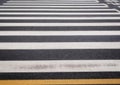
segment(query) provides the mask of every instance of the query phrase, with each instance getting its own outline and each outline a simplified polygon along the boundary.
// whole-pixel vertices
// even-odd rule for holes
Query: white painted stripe
[[[98,4],[98,2],[93,2],[89,1],[85,2],[86,1],[82,2],[58,2],[60,1],[56,2],[39,2],[35,1],[37,2],[8,2],[3,4],[14,4],[12,5],[17,4],[79,4],[77,3],[84,4]]]
[[[105,22],[101,23],[0,23],[0,27],[4,26],[5,27],[6,27],[9,26],[7,27],[11,26],[15,27],[24,26],[28,27],[29,26],[34,26],[35,27],[40,26],[44,26],[48,27],[53,26],[120,26],[120,22],[113,23],[115,22],[111,23],[112,22],[108,23],[103,23]]]
[[[0,11],[116,11],[116,9],[0,9]]]
[[[99,1],[62,1],[56,0],[58,1],[7,1],[7,3],[76,3],[74,2],[83,3],[99,3]]]
[[[79,6],[103,6],[107,4],[99,3],[101,4],[79,4]],[[47,4],[46,6],[61,6],[61,4],[56,4],[58,5],[54,4]],[[73,6],[78,6],[74,4],[62,4],[62,6],[70,6],[68,5]],[[41,6],[45,6],[46,5],[39,5]],[[20,5],[18,5],[18,6],[22,6]],[[3,6],[5,5],[0,5]],[[5,6],[7,6],[6,4]],[[12,6],[11,4],[10,6]],[[14,5],[13,4],[13,6],[14,6]],[[17,6],[17,5],[16,5],[16,6]]]
[[[15,20],[42,20],[40,19],[45,20],[105,20],[105,19],[109,20],[113,19],[111,20],[119,20],[120,18],[120,17],[0,17],[0,19],[5,20],[12,20],[10,19]]]
[[[47,2],[45,3],[50,2],[64,2],[62,3],[67,2],[68,2],[68,0],[62,1],[64,0],[60,0],[54,1],[56,0],[52,1],[53,0],[45,1],[46,0],[42,1],[37,1],[39,0],[35,1],[37,0],[30,1],[32,0],[25,1],[27,0],[23,1],[19,0],[20,1],[6,1],[9,3],[18,3],[31,2],[29,3],[36,2]],[[95,3],[100,1],[87,0],[81,0],[77,1],[79,0],[76,0],[72,1],[74,0],[69,0],[69,2],[91,2]]]
[[[59,0],[61,1],[97,1],[99,0]],[[33,1],[31,0],[8,0],[11,1]],[[54,0],[35,0],[38,1],[56,1]],[[58,0],[56,0],[58,1],[60,1]]]
[[[71,1],[67,1],[61,2],[63,1],[53,2],[44,2],[36,1],[32,2],[28,1],[23,1],[25,2],[11,2],[3,3],[9,5],[10,4],[14,5],[15,4],[20,4],[18,5],[22,4],[26,4],[24,3],[29,4],[43,4],[41,3],[46,4],[79,4],[77,3],[84,4],[98,4],[100,2],[88,1],[73,1],[69,2]]]
[[[42,13],[38,12],[21,12],[17,13],[9,12],[0,12],[0,15],[120,15],[120,13],[111,13],[113,12],[109,13],[103,13],[99,12],[95,13],[91,12],[87,13],[80,12],[80,13],[75,12],[77,13],[73,12],[75,13],[67,12],[67,13],[53,12],[40,12]]]
[[[100,2],[97,0],[56,0],[58,1],[54,0],[10,0],[6,2],[69,2],[67,1],[71,2],[75,1],[76,3],[76,1],[81,2],[85,2],[89,1],[94,2]]]
[[[16,9],[17,7],[24,8],[30,8],[28,7],[33,8],[39,8],[37,7],[41,8],[40,7],[46,8],[50,7],[48,8],[108,8],[108,6],[106,5],[104,6],[0,6],[0,8],[4,7],[5,8],[12,8]]]
[[[62,3],[67,2],[66,0],[64,1],[58,0],[56,1],[7,1],[7,3],[26,3],[27,2],[32,3],[36,2],[34,3],[39,2],[39,3],[42,2],[47,2],[45,3],[49,2],[47,3],[56,2],[64,2]],[[100,2],[98,1],[86,0],[79,1],[81,0],[77,1],[79,0],[71,1],[69,0],[69,1],[70,2],[74,2],[72,3],[77,2],[91,2],[95,3],[96,2]]]
[[[2,72],[6,73],[7,71],[7,73],[12,72],[10,73],[15,72],[28,72],[26,73],[33,72],[116,72],[120,71],[120,60],[45,60],[41,61],[41,60],[39,61],[0,61],[0,73],[4,73]]]
[[[100,3],[102,4],[98,3],[99,4],[95,3],[97,4],[39,4],[40,6],[43,5],[49,5],[47,6],[52,5],[63,5],[64,6],[69,5],[73,5],[73,6],[77,5],[81,6],[84,5],[82,6],[89,5],[87,6],[92,5],[98,5],[96,6],[101,5],[106,5],[104,4]],[[22,4],[21,3],[21,7],[23,5],[27,6],[27,4]],[[20,5],[20,4],[13,4],[16,5]],[[6,3],[3,4],[4,6],[5,4]],[[9,3],[8,5],[10,5]],[[32,5],[31,3],[30,5]],[[6,4],[6,5],[7,5],[8,4]],[[11,5],[12,5],[12,4],[11,3]],[[29,4],[28,3],[28,5],[29,5]],[[36,3],[36,5],[37,5],[37,4]]]
[[[8,0],[11,1],[33,1],[31,0]],[[75,0],[76,1],[99,1],[97,0]],[[35,0],[38,1],[56,1],[54,0]],[[73,0],[60,0],[61,1],[75,1]],[[58,1],[60,1],[58,0],[56,0]]]
[[[34,8],[39,7],[53,7],[58,8],[63,7],[64,8],[68,7],[75,8],[80,8],[85,7],[83,8],[92,7],[97,7],[95,8],[99,7],[97,8],[102,7],[109,7],[106,5],[102,5],[104,6],[0,6],[1,7],[7,7],[5,8],[13,7],[27,7],[25,8],[30,7]]]
[[[99,4],[99,1],[62,1],[59,0],[55,1],[8,1],[5,3],[11,4],[15,4],[15,3],[19,4],[23,3],[27,3],[27,2],[32,4],[33,3],[39,3],[37,4],[46,3],[64,3],[62,4],[67,3],[72,3],[76,2],[83,3],[88,3],[89,4],[90,3],[95,4]]]
[[[11,3],[19,3],[23,2],[21,3],[28,2],[32,2],[30,3],[35,2],[64,2],[62,3],[67,2],[93,2],[93,3],[97,2],[98,3],[100,1],[96,0],[56,0],[58,1],[52,0],[40,0],[42,1],[38,0],[18,0],[14,1],[10,0],[6,2]]]
[[[30,49],[28,50],[37,49],[43,49],[41,50],[48,49],[120,49],[120,42],[59,42],[61,43],[57,42],[53,42],[55,43],[51,42],[46,42],[40,43],[42,42],[36,43],[31,42],[33,43],[20,42],[22,43],[13,43],[3,42],[5,43],[0,43],[0,50],[25,50]]]
[[[10,0],[6,2],[69,2],[67,1],[72,2],[76,1],[75,2],[77,1],[80,2],[91,2],[89,1],[94,2],[100,2],[97,0],[56,0],[58,1],[52,0],[33,0],[35,1],[31,0]]]
[[[61,1],[97,1],[99,0],[59,0]],[[8,0],[11,1],[33,1],[31,0]],[[35,0],[38,1],[56,1],[54,0]],[[60,1],[58,0],[56,0],[58,1]]]
[[[86,36],[105,36],[116,35],[120,35],[120,31],[0,31],[0,36],[79,36],[77,35]]]
[[[33,1],[31,0],[8,0],[11,1]],[[54,0],[35,0],[38,1],[56,1]],[[73,0],[59,0],[62,1],[75,1]],[[99,1],[97,0],[84,0],[87,1]],[[84,1],[82,0],[74,0],[77,1]]]
[[[50,2],[57,1],[55,0],[9,0],[9,2],[12,1],[10,2],[15,1],[41,1],[45,2],[48,1],[52,1]],[[71,1],[69,2],[74,1],[92,1],[96,2],[100,0],[57,0],[58,1],[64,1],[62,2],[67,1]]]
[[[8,0],[11,1],[33,1],[31,0]],[[54,0],[35,0],[38,1],[56,1]],[[59,0],[62,1],[75,1],[73,0]],[[97,0],[84,0],[87,1],[99,1]],[[77,1],[84,1],[82,0],[74,0]]]

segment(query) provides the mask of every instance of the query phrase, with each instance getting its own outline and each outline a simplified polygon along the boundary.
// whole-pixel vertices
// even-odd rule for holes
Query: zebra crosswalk
[[[0,7],[0,85],[119,85],[120,83],[120,12],[119,0],[115,1],[111,0],[0,0]]]

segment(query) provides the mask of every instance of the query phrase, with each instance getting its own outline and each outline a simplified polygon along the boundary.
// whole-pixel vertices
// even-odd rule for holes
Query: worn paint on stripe
[[[45,60],[47,61],[43,60],[45,61],[41,60],[43,61],[0,61],[0,73],[13,73],[24,72],[28,73],[33,72],[120,72],[120,60],[49,60],[51,61]]]
[[[0,80],[0,83],[3,85],[34,85],[38,84],[45,85],[55,85],[59,84],[57,85],[62,84],[60,85],[64,84],[68,85],[73,84],[77,84],[82,85],[86,84],[84,85],[89,84],[93,84],[91,85],[95,84],[93,85],[102,84],[100,85],[107,84],[107,85],[114,84],[118,84],[119,85],[120,83],[120,79],[60,79],[54,80],[50,79],[48,80]]]

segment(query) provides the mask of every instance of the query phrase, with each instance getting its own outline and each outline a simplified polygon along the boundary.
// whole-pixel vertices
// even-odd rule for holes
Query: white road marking
[[[0,19],[5,20],[107,20],[105,19],[110,20],[120,20],[120,17],[0,17]]]
[[[81,13],[73,13],[69,12],[65,13],[55,12],[40,12],[42,13],[36,12],[21,12],[17,13],[9,12],[0,12],[0,15],[120,15],[120,13],[103,13],[99,12],[95,13],[91,12],[87,13],[79,12]]]
[[[116,9],[0,9],[0,11],[116,11]]]
[[[0,23],[0,27],[5,27],[9,26],[7,27],[11,26],[15,27],[26,26],[26,27],[31,26],[37,27],[38,26],[43,26],[47,27],[54,26],[120,26],[120,22],[113,23],[115,22],[111,23],[112,22],[108,23],[105,22],[101,23]]]
[[[16,72],[28,72],[26,73],[33,72],[116,72],[120,71],[120,60],[43,60],[37,61],[31,60],[33,61],[0,61],[0,73],[7,73],[11,72],[9,73]]]
[[[79,6],[91,6],[92,5],[92,6],[100,6],[100,5],[105,5],[104,3],[96,3],[96,4],[38,4],[39,6],[42,6],[42,5],[48,5],[49,6],[49,5],[53,5],[54,6],[54,5],[58,5],[59,6],[59,5],[63,5],[63,6],[70,5],[70,6],[76,6],[76,5],[79,5]],[[14,6],[14,5],[19,5],[22,6],[23,5],[27,6],[27,5],[31,5],[32,6],[32,5],[35,5],[35,4],[6,4],[4,3],[3,5],[11,5]],[[37,5],[37,4],[36,4]]]
[[[36,49],[40,49],[38,50],[43,49],[41,50],[48,49],[120,49],[120,42],[59,42],[61,43],[57,42],[53,43],[54,42],[47,42],[39,43],[41,42],[37,43],[32,43],[34,42],[30,43],[23,42],[21,43],[13,43],[3,42],[5,43],[0,43],[0,50],[26,50],[30,49],[28,50]]]
[[[85,36],[103,36],[118,35],[119,36],[120,35],[120,31],[0,31],[0,36],[80,36],[78,35]]]
[[[49,8],[47,7],[52,8],[108,8],[108,6],[106,5],[102,6],[0,6],[1,9],[1,7],[8,8],[12,8],[16,9],[17,7],[24,8],[31,8],[29,7],[35,8],[39,8],[43,7],[44,8]]]

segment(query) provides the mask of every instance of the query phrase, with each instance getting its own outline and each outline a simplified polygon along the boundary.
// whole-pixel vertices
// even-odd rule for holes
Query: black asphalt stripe
[[[16,61],[23,60],[97,60],[95,59],[100,60],[106,59],[109,60],[113,59],[115,60],[120,59],[120,49],[82,49],[78,50],[74,49],[74,50],[71,49],[67,50],[69,49],[61,50],[9,50],[5,49],[7,50],[0,50],[0,60],[6,60],[4,61],[10,60],[8,61],[13,60],[18,60]]]
[[[22,20],[18,19],[14,20],[10,19],[11,20],[7,19],[9,20],[4,20],[0,19],[0,23],[21,23],[19,22],[26,23],[90,23],[101,22],[105,22],[103,23],[108,22],[120,22],[120,20],[115,19],[117,20],[109,19],[98,20],[100,19],[96,20],[92,19],[94,20],[90,19],[92,20],[74,20],[76,19],[72,20],[73,19],[70,20],[66,20],[68,19],[64,20],[66,19],[60,20],[52,20],[52,19],[50,20],[48,19],[49,20],[45,19],[34,20],[36,19],[32,20],[33,19],[29,20],[26,19]]]
[[[55,26],[51,27],[41,27],[43,26],[39,27],[30,26],[26,27],[23,26],[15,27],[9,26],[11,27],[0,27],[0,31],[29,31],[27,30],[35,31],[39,30],[40,31],[70,31],[81,30],[90,31],[97,30],[101,31],[99,30],[103,31],[102,30],[106,31],[113,30],[120,30],[120,26],[89,26],[91,27],[87,26],[71,26],[65,27],[67,26],[63,27],[65,26],[59,27],[53,27]]]
[[[120,75],[120,72],[75,72],[77,73],[73,72],[67,72],[53,73],[39,73],[35,72],[37,73],[0,73],[0,80],[15,80],[22,79],[20,80],[24,79],[28,80],[29,79],[34,79],[32,80],[37,79],[102,79],[100,78],[105,79],[112,79],[110,78],[115,79],[119,78],[117,79],[119,79]]]
[[[120,36],[0,36],[0,42],[120,42]]]

